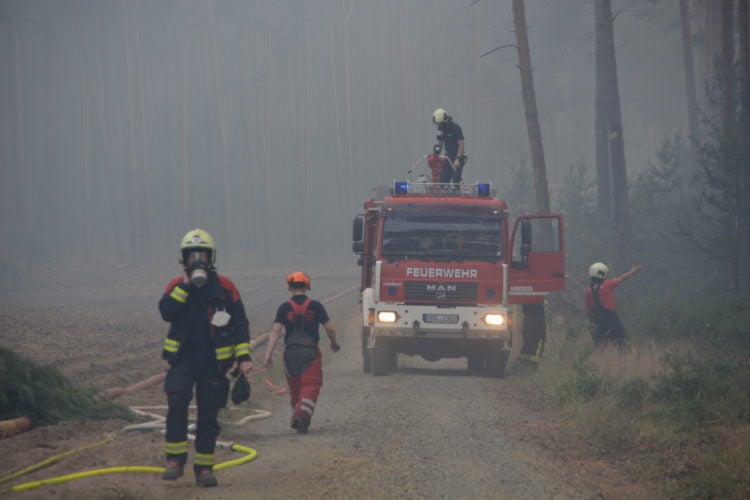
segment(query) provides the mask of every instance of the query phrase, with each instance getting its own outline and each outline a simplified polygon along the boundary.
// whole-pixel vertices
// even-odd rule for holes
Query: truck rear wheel
[[[374,346],[368,350],[371,356],[371,367],[373,376],[379,376],[387,374],[390,370],[391,362],[392,361],[389,352],[389,347],[385,338],[376,338]]]
[[[367,346],[369,342],[370,336],[370,329],[367,327],[363,327],[361,337],[362,345],[361,349],[363,365],[363,373],[370,373],[372,369],[371,357],[368,351]]]

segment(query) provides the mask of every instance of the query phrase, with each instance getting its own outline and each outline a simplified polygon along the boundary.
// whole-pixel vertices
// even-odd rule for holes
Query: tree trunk
[[[519,65],[528,135],[531,155],[536,197],[536,208],[538,213],[545,214],[550,214],[550,204],[542,139],[536,103],[529,46],[525,16],[525,6],[523,0],[513,0],[514,25],[519,57]]]
[[[741,143],[746,154],[750,153],[750,123],[750,49],[748,27],[750,13],[748,8],[749,0],[739,0],[738,18],[739,44],[739,57],[738,82],[740,93],[741,114],[740,119]]]
[[[181,125],[182,133],[182,212],[181,212],[183,227],[185,231],[192,223],[190,215],[189,192],[190,179],[189,172],[189,146],[188,128],[187,105],[188,80],[187,75],[188,51],[189,14],[186,10],[185,17],[183,48],[182,81]]]
[[[692,44],[692,32],[690,24],[690,5],[689,0],[680,0],[681,29],[686,91],[688,123],[689,127],[690,147],[690,157],[691,167],[694,167],[696,156],[696,146],[700,141],[695,75],[694,62]]]
[[[209,9],[210,29],[212,45],[213,61],[212,67],[214,75],[214,85],[216,96],[217,108],[222,148],[222,168],[224,208],[224,231],[223,254],[228,261],[231,257],[231,248],[230,239],[231,235],[230,226],[231,209],[230,200],[230,177],[227,146],[225,113],[223,107],[223,87],[221,79],[222,71],[220,61],[220,56],[216,31],[216,27],[214,11],[214,5],[213,0],[208,5]]]
[[[601,224],[612,225],[611,190],[611,172],[609,148],[606,85],[607,68],[604,34],[607,30],[604,10],[601,2],[595,2],[595,144],[597,192],[597,205]]]
[[[735,121],[734,82],[734,54],[733,31],[733,0],[722,0],[721,7],[721,56],[720,60],[721,90],[721,102],[722,126],[723,134],[727,136],[733,132]]]
[[[602,21],[602,38],[604,54],[601,60],[606,64],[605,73],[604,92],[606,96],[609,147],[612,169],[612,176],[615,234],[615,245],[617,250],[627,257],[630,252],[629,244],[631,240],[630,236],[628,198],[628,183],[624,150],[624,143],[621,113],[613,29],[613,19],[611,5],[611,0],[597,0],[597,8],[601,9]]]

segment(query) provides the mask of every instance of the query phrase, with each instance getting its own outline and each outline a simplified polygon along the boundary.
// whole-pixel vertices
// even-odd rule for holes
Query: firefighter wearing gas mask
[[[185,234],[180,244],[180,260],[183,273],[168,283],[159,302],[161,317],[170,324],[161,355],[169,364],[164,384],[168,405],[166,424],[166,466],[162,479],[175,480],[182,477],[188,454],[188,413],[194,390],[197,404],[197,423],[195,437],[194,471],[197,485],[204,487],[217,486],[218,482],[213,473],[215,444],[219,434],[218,411],[226,405],[230,385],[225,373],[236,363],[242,375],[248,376],[253,367],[250,354],[249,322],[239,293],[232,280],[216,272],[216,248],[212,235],[201,229],[194,229]]]

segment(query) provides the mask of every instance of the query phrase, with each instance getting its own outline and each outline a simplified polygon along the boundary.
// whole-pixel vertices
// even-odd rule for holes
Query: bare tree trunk
[[[381,155],[381,171],[384,177],[388,172],[388,160],[390,156],[389,144],[387,140],[386,129],[386,116],[385,77],[384,36],[386,23],[383,19],[387,17],[383,14],[384,8],[382,0],[379,3],[379,27],[378,31],[379,37],[379,81],[380,103],[379,109],[380,115],[380,130],[381,142],[379,150]]]
[[[688,120],[690,141],[690,157],[691,165],[694,166],[696,157],[696,146],[700,141],[695,75],[692,41],[692,30],[690,24],[690,5],[689,0],[680,0],[681,29],[686,91]]]
[[[347,132],[347,163],[345,166],[344,174],[346,194],[345,201],[345,210],[352,210],[353,192],[352,176],[353,160],[353,146],[351,96],[351,91],[349,61],[349,24],[353,8],[353,0],[342,0],[342,6],[346,11],[343,28],[344,46],[344,71],[345,81]],[[348,1],[348,9],[346,5]]]
[[[720,3],[714,0],[705,0],[704,5],[704,18],[705,23],[704,30],[704,85],[705,89],[703,97],[704,103],[703,107],[704,113],[708,120],[714,122],[717,116],[716,109],[711,105],[711,101],[717,96],[713,90],[717,83],[716,62],[719,56],[721,31],[720,18]]]
[[[738,16],[739,46],[739,54],[738,83],[740,91],[741,116],[740,119],[741,143],[747,153],[750,146],[750,50],[748,27],[750,15],[748,5],[750,0],[739,0]]]
[[[336,129],[337,160],[338,164],[335,171],[343,172],[344,168],[344,157],[341,133],[341,126],[339,112],[339,104],[337,82],[337,73],[334,24],[332,20],[329,30],[329,38],[330,70],[333,98],[333,110],[335,119]],[[342,174],[337,180],[338,192],[344,191],[345,187]],[[341,207],[345,212],[350,207]]]
[[[225,259],[228,261],[231,256],[231,249],[230,239],[231,235],[230,226],[231,207],[230,200],[230,178],[227,147],[226,128],[226,123],[223,105],[223,87],[221,79],[222,72],[218,44],[214,11],[214,1],[209,1],[210,29],[212,42],[214,83],[217,103],[217,109],[222,147],[222,163],[223,185],[224,211],[224,251]]]
[[[628,182],[624,150],[624,141],[620,105],[619,90],[613,29],[613,19],[611,7],[611,0],[597,0],[597,7],[602,10],[602,38],[604,54],[602,61],[606,64],[605,91],[607,106],[608,136],[610,144],[610,154],[612,169],[612,176],[615,234],[615,246],[623,255],[628,256],[630,252],[630,240],[628,190]]]
[[[308,217],[310,202],[310,185],[311,181],[309,172],[307,144],[308,130],[306,126],[307,120],[307,112],[305,94],[308,82],[307,67],[307,59],[304,55],[305,49],[308,45],[306,37],[307,31],[306,27],[307,23],[303,23],[295,32],[296,37],[302,37],[297,39],[297,49],[295,53],[298,59],[295,65],[296,77],[296,104],[295,108],[297,112],[297,148],[299,167],[301,169],[300,190],[301,191],[298,224],[297,230],[302,242],[307,240]],[[301,244],[296,250],[299,253],[295,256],[301,264],[304,257],[304,248]]]
[[[141,190],[143,194],[143,203],[141,204],[142,226],[144,242],[144,258],[149,259],[151,255],[152,227],[150,192],[150,187],[148,171],[148,151],[146,141],[146,137],[148,137],[145,115],[144,90],[143,79],[143,69],[141,58],[140,31],[134,19],[133,25],[135,40],[135,65],[138,71],[138,101],[140,129],[139,137],[141,148],[142,185]]]
[[[263,154],[264,158],[263,179],[264,190],[262,195],[261,216],[261,230],[263,245],[263,251],[264,261],[268,264],[272,264],[272,256],[270,248],[270,223],[269,219],[271,212],[271,152],[272,114],[273,84],[273,72],[271,52],[271,33],[267,35],[266,52],[266,94],[264,102],[263,139]]]
[[[525,16],[525,6],[523,0],[513,0],[514,27],[517,41],[523,97],[534,179],[536,198],[536,208],[538,213],[550,214],[550,204],[542,139],[535,97],[532,69]]]
[[[734,54],[733,31],[733,0],[722,0],[721,7],[721,57],[720,61],[721,84],[721,99],[722,129],[725,136],[733,132],[735,121],[734,80]]]
[[[128,163],[130,167],[131,183],[132,192],[128,202],[130,206],[128,211],[130,215],[129,219],[131,238],[131,256],[136,262],[142,259],[142,246],[141,207],[143,203],[140,188],[139,173],[136,160],[136,138],[134,112],[134,103],[129,30],[127,25],[128,17],[127,4],[123,4],[125,10],[122,21],[122,31],[125,61],[126,99],[128,130]]]
[[[185,10],[183,50],[182,79],[182,107],[181,118],[182,140],[182,208],[183,230],[186,230],[192,223],[190,211],[190,198],[189,187],[190,183],[189,164],[189,138],[187,108],[187,104],[188,80],[187,75],[188,53],[189,12]]]
[[[597,204],[600,222],[608,225],[612,223],[611,190],[611,172],[609,146],[606,85],[607,71],[605,34],[607,30],[607,22],[602,3],[595,1],[595,144],[597,191]]]

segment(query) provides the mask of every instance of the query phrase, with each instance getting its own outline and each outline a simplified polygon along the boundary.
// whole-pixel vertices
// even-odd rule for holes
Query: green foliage
[[[603,224],[596,208],[596,183],[588,174],[585,162],[580,162],[576,165],[571,165],[563,180],[563,184],[555,195],[554,211],[563,213],[565,217],[566,259],[566,268],[574,270],[587,269],[592,262],[603,259],[602,256],[610,253],[608,249],[609,242],[613,241],[613,230],[610,224]]]
[[[511,166],[511,183],[506,186],[506,190],[501,194],[501,198],[507,202],[512,215],[515,216],[522,214],[536,213],[535,192],[531,168],[526,162],[522,162],[518,168]]]
[[[601,395],[608,394],[611,390],[611,381],[603,377],[598,374],[596,368],[590,359],[591,351],[584,351],[579,356],[572,364],[573,374],[555,387],[555,395],[558,401],[562,404],[585,402],[589,401]]]
[[[97,390],[93,388],[83,388],[74,386],[54,367],[45,365],[41,366],[7,349],[0,347],[0,378],[3,382],[0,392],[0,420],[10,419],[25,416],[31,419],[35,426],[51,424],[59,421],[80,418],[99,419],[117,417],[131,420],[133,416],[126,407],[108,401],[95,398]]]
[[[708,121],[708,139],[698,147],[698,162],[700,167],[695,180],[700,189],[700,193],[696,200],[701,217],[702,224],[696,226],[692,234],[693,239],[699,244],[703,254],[719,272],[717,273],[738,292],[750,290],[750,169],[746,168],[750,161],[750,143],[743,137],[742,128],[737,123],[725,130],[715,123]]]

